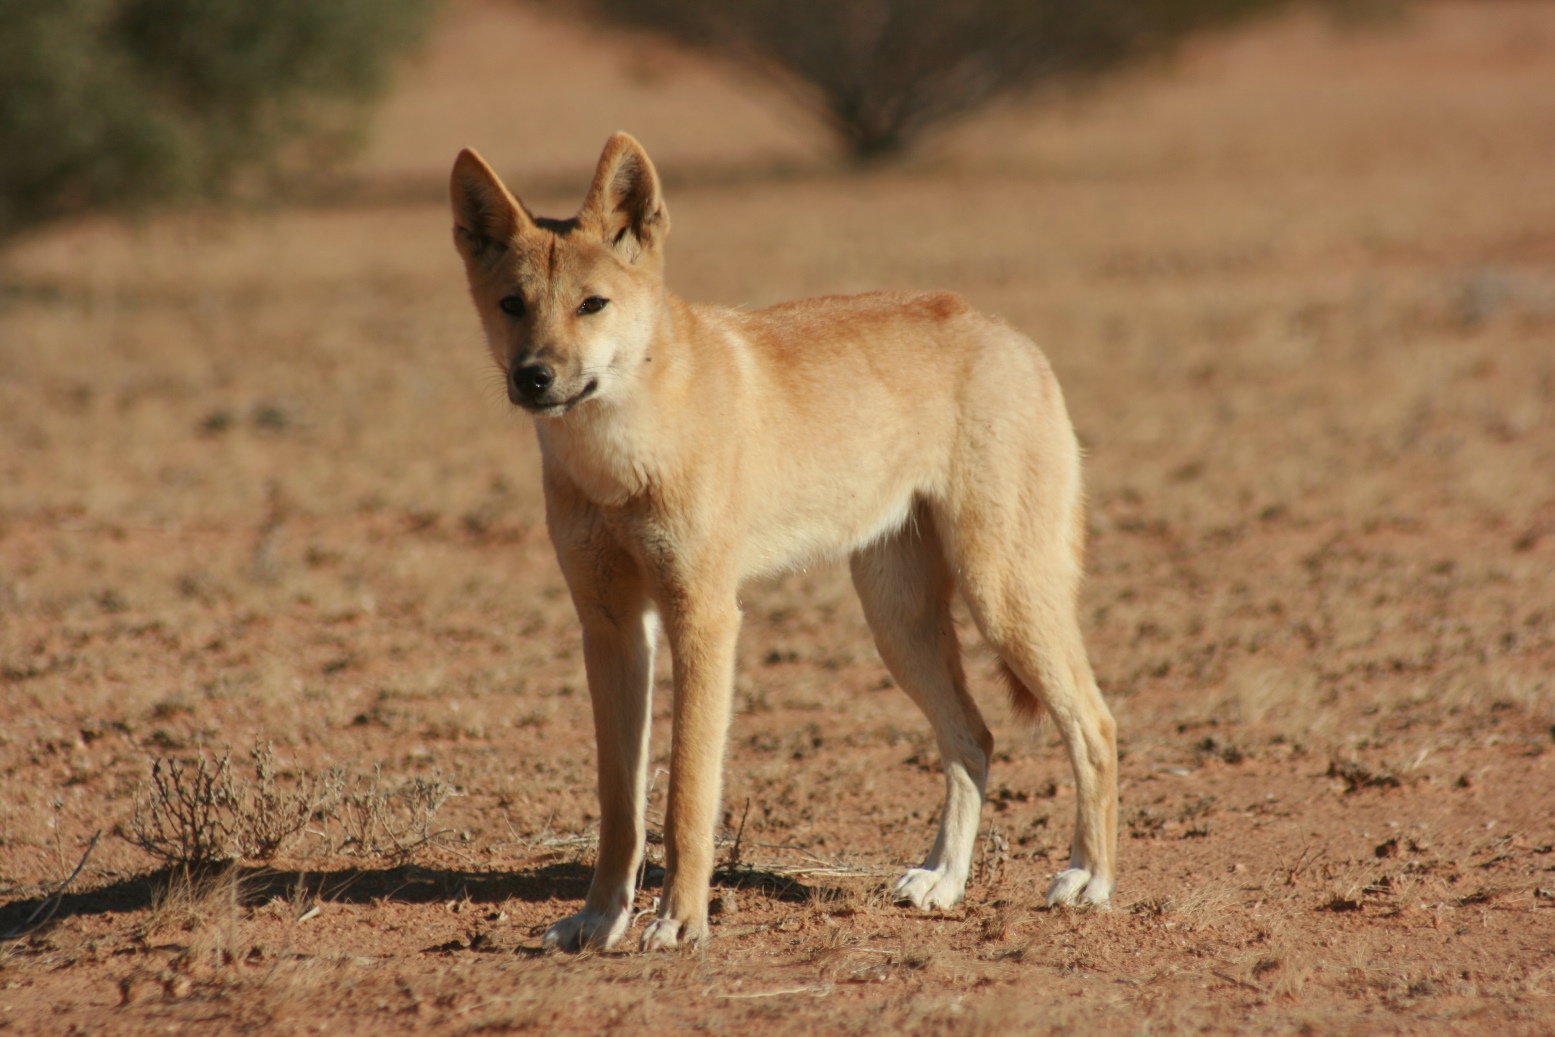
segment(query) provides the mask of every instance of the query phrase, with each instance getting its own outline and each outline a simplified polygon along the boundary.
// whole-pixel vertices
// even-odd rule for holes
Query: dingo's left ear
[[[594,230],[628,262],[634,262],[642,253],[655,251],[669,231],[669,217],[662,198],[659,179],[651,161],[639,143],[628,134],[617,132],[605,145],[590,189],[579,216],[580,222]]]
[[[466,148],[459,155],[453,168],[450,189],[455,225],[454,231],[456,246],[469,262],[482,261],[495,252],[505,251],[513,238],[523,230],[533,225],[533,219],[525,208],[506,188],[498,177],[476,152]]]

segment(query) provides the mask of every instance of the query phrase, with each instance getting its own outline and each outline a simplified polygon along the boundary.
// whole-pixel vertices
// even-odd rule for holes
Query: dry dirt
[[[643,43],[471,2],[454,6],[432,51],[401,81],[352,190],[313,204],[62,227],[23,242],[5,258],[0,321],[0,934],[0,1030],[18,1033],[430,1033],[700,1029],[716,1033],[1551,1033],[1555,1027],[1555,6],[1530,2],[1434,5],[1395,25],[1291,21],[1205,44],[1172,65],[1088,95],[1009,105],[934,140],[905,168],[859,173],[838,169],[805,119],[758,83]],[[661,160],[670,191],[672,285],[690,298],[754,306],[807,293],[886,287],[952,287],[1034,335],[1054,360],[1090,458],[1091,572],[1083,603],[1089,647],[1123,732],[1121,880],[1110,912],[1047,911],[1039,896],[1064,859],[1074,792],[1054,738],[1013,725],[980,656],[973,669],[1000,746],[975,879],[963,908],[925,917],[889,903],[888,882],[927,849],[942,783],[924,721],[886,680],[840,567],[818,568],[748,590],[726,790],[725,908],[700,953],[540,955],[538,934],[583,896],[595,832],[591,739],[578,633],[544,533],[532,433],[504,402],[465,299],[440,192],[456,147],[478,145],[541,212],[570,213],[606,134],[631,128]],[[308,833],[283,858],[187,882],[120,837],[154,759],[244,752],[270,741],[289,781],[341,767],[452,782],[430,845],[372,855]],[[655,714],[655,766],[665,760],[669,686],[662,678]]]

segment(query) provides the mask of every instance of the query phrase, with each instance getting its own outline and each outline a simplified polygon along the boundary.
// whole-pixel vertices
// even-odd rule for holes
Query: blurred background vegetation
[[[260,197],[307,184],[319,171],[332,169],[360,143],[367,102],[386,89],[396,58],[426,38],[439,0],[0,0],[0,243],[36,225],[87,211],[130,211],[158,203],[239,196]],[[1399,7],[1405,0],[852,0],[522,0],[563,16],[659,34],[770,77],[829,129],[841,155],[863,163],[899,157],[927,132],[1017,90],[1087,82],[1112,71],[1166,54],[1191,35],[1304,2],[1322,4],[1349,17]]]
[[[54,219],[90,210],[128,210],[159,202],[263,190],[339,158],[357,142],[364,104],[387,87],[394,58],[424,39],[438,0],[0,0],[0,240]]]
[[[1160,56],[1193,32],[1230,24],[1289,5],[1286,0],[831,0],[556,0],[559,4],[612,22],[667,33],[682,42],[733,58],[780,81],[805,106],[827,123],[849,155],[860,160],[887,158],[908,149],[927,129],[971,111],[1012,90],[1052,83],[1082,81],[1143,58]],[[1375,0],[1351,0],[1364,7]]]

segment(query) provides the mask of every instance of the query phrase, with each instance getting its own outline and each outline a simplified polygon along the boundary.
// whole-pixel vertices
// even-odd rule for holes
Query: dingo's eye
[[[525,311],[525,304],[523,298],[518,295],[509,295],[499,300],[499,307],[504,313],[514,317],[521,317]]]
[[[610,300],[596,296],[592,296],[585,299],[579,306],[577,311],[579,315],[589,315],[597,313],[606,307]]]

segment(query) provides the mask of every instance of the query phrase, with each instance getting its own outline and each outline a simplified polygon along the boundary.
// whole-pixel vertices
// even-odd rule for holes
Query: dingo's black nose
[[[542,364],[532,364],[513,369],[510,374],[510,394],[515,402],[522,400],[532,401],[544,394],[554,381],[555,375],[551,368]]]

